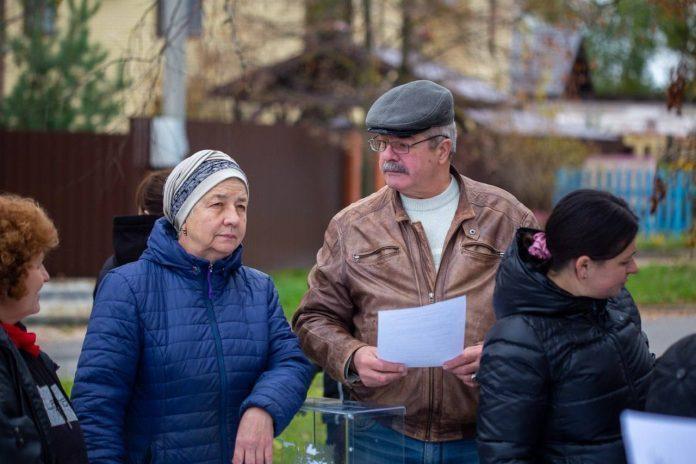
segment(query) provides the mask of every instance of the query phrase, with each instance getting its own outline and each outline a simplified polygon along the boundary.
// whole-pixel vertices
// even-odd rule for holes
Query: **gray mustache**
[[[383,173],[390,172],[409,174],[406,168],[402,165],[396,162],[392,161],[385,161],[382,166],[382,169]]]

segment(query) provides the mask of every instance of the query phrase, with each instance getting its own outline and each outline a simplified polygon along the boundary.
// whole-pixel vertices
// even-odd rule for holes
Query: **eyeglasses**
[[[389,141],[378,139],[374,137],[368,140],[370,148],[375,152],[384,152],[389,144],[391,147],[393,152],[399,154],[408,154],[411,147],[412,147],[423,142],[431,140],[437,137],[444,137],[445,139],[449,139],[449,137],[442,134],[438,134],[410,144],[396,140],[397,141]]]

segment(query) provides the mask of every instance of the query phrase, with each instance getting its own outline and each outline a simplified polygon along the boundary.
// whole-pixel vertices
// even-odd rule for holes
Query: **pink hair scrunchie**
[[[545,233],[539,232],[534,234],[533,238],[534,240],[532,244],[528,249],[529,254],[533,256],[542,260],[547,260],[551,258],[551,254],[548,249],[546,243],[546,238]]]

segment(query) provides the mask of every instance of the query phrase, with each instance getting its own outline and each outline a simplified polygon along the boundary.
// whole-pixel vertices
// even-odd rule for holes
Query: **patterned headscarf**
[[[229,156],[222,152],[214,150],[203,150],[195,153],[178,164],[167,178],[164,189],[163,211],[165,216],[178,232],[195,205],[205,194],[222,181],[231,178],[240,179],[244,184],[248,194],[249,190],[248,182],[245,174],[237,163]]]

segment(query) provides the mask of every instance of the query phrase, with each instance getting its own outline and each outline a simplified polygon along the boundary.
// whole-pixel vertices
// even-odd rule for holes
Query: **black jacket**
[[[117,216],[113,218],[113,235],[112,239],[113,243],[114,255],[110,256],[105,262],[100,272],[95,285],[93,296],[96,297],[97,290],[101,282],[108,272],[117,267],[136,261],[147,247],[147,240],[157,219],[162,216],[148,215],[137,215],[135,216]]]
[[[696,333],[683,338],[668,348],[664,354],[657,361],[646,403],[646,411],[663,414],[674,415],[696,418]]]
[[[21,355],[4,330],[0,327],[0,462],[29,464],[54,463],[54,457],[51,452],[50,432],[51,424],[31,374]],[[60,385],[55,374],[57,366],[45,353],[41,352],[40,359],[54,376],[56,383]]]
[[[521,246],[522,234],[531,232],[521,228],[498,269],[493,302],[498,321],[486,336],[478,379],[481,387],[478,414],[478,446],[481,463],[582,463],[613,464],[625,462],[619,417],[623,409],[643,410],[654,361],[640,327],[640,318],[630,294],[624,289],[619,297],[608,300],[575,297],[556,286],[547,278],[542,265]]]

